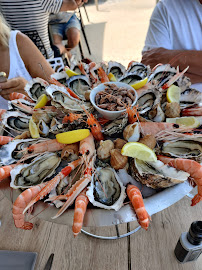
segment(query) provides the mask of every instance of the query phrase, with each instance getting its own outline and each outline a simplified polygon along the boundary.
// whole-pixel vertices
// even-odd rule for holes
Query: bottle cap
[[[202,221],[196,221],[192,223],[190,227],[189,231],[187,235],[187,238],[190,243],[194,245],[199,245],[202,241]]]

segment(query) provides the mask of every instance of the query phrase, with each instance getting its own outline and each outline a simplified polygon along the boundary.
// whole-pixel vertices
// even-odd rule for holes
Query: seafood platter
[[[15,226],[21,229],[30,230],[34,226],[30,221],[35,216],[59,223],[73,225],[72,229],[75,236],[81,231],[82,226],[108,226],[136,220],[146,231],[152,224],[150,216],[168,207],[182,198],[193,189],[193,185],[197,186],[198,192],[190,203],[193,207],[202,200],[202,135],[201,131],[202,121],[202,93],[190,87],[191,83],[189,78],[185,76],[186,69],[182,71],[169,65],[159,65],[151,70],[150,67],[134,61],[130,62],[127,68],[114,61],[96,63],[92,62],[88,64],[81,62],[70,68],[66,67],[63,72],[54,74],[45,81],[36,77],[25,86],[26,95],[15,93],[10,94],[10,99],[7,110],[1,110],[0,163],[0,189],[9,197],[12,188],[13,200],[12,212]]]

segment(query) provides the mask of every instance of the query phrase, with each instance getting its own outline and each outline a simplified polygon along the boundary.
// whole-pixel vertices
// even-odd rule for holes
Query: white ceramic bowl
[[[134,89],[134,88],[127,84],[120,82],[106,82],[108,83],[103,83],[99,85],[92,90],[90,94],[90,100],[95,109],[105,118],[111,120],[113,120],[119,117],[122,113],[126,111],[126,109],[119,111],[111,111],[99,108],[95,103],[95,97],[98,92],[105,90],[106,86],[106,84],[114,84],[118,87],[122,87],[133,90],[135,94],[135,100],[132,104],[133,107],[136,103],[138,98],[137,92]]]

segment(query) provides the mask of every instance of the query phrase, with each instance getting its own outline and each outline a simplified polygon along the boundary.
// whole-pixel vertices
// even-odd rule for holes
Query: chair
[[[46,60],[48,61],[55,72],[59,72],[63,71],[64,67],[63,59],[60,57],[56,57],[58,58],[48,59]]]

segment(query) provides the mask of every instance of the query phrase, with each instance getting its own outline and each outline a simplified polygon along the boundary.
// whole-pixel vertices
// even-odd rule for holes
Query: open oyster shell
[[[61,159],[56,153],[47,153],[43,155],[36,158],[29,164],[25,164],[16,166],[11,172],[11,181],[10,186],[15,189],[22,188],[28,188],[37,185],[41,183],[47,178],[54,174],[56,168],[59,166]]]
[[[32,116],[26,116],[28,115],[19,112],[13,111],[7,111],[7,112],[3,114],[2,119],[2,124],[8,128],[15,131],[17,133],[21,133],[25,131],[29,130],[29,121],[31,117]]]
[[[37,101],[39,97],[43,94],[46,94],[46,87],[50,84],[44,80],[38,77],[33,79],[27,83],[24,89],[32,100]]]
[[[121,64],[117,62],[113,61],[109,61],[108,64],[107,74],[111,73],[116,77],[114,78],[118,79],[123,76],[126,70],[124,66]]]
[[[91,89],[90,82],[88,78],[86,76],[82,75],[76,75],[78,76],[73,76],[67,80],[68,87],[74,92],[83,100],[85,100],[85,92]]]
[[[122,207],[125,196],[126,198],[125,188],[122,183],[119,177],[113,168],[97,168],[97,169],[92,178],[92,180],[87,192],[86,193],[90,201],[93,205],[101,208],[108,209],[108,210],[113,209],[117,211]]]
[[[190,175],[187,173],[183,171],[178,170],[170,166],[166,165],[162,162],[158,160],[157,162],[145,162],[141,160],[137,159],[133,159],[130,166],[131,170],[131,173],[134,178],[147,186],[155,189],[160,188],[166,188],[182,182],[186,181]]]

